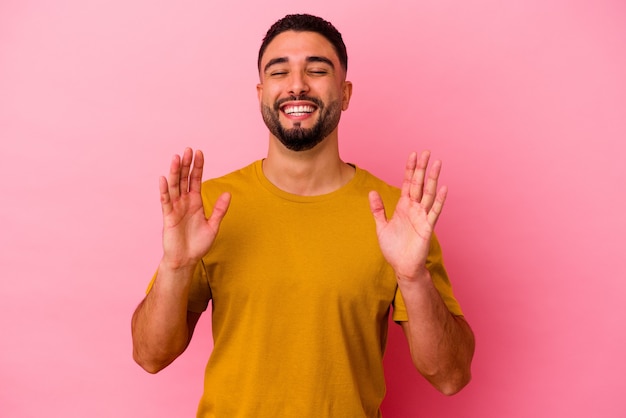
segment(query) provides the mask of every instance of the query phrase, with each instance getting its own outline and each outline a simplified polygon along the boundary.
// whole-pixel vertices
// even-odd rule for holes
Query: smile
[[[301,116],[313,113],[316,109],[316,107],[309,105],[300,105],[296,106],[290,105],[282,107],[282,111],[286,114],[292,116]]]

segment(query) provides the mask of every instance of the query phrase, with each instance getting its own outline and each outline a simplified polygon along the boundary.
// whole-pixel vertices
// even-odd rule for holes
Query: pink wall
[[[161,375],[149,376],[132,363],[129,320],[160,257],[160,214],[156,178],[166,170],[170,156],[187,145],[204,149],[209,165],[207,177],[224,173],[265,155],[267,135],[257,109],[255,59],[260,40],[269,24],[289,11],[321,14],[334,22],[344,34],[350,53],[350,77],[356,88],[341,129],[343,156],[397,185],[409,150],[429,148],[444,161],[444,178],[451,192],[438,228],[452,280],[478,341],[473,383],[452,399],[437,394],[412,370],[399,328],[394,327],[386,360],[389,391],[384,407],[385,417],[623,417],[626,338],[622,302],[626,291],[624,262],[626,151],[626,7],[623,1],[402,1],[376,2],[322,0],[301,9],[288,8],[285,2],[170,2],[105,0],[3,0],[0,4],[0,176],[2,180],[0,314],[0,417],[192,417],[200,391],[204,362],[210,350],[210,323],[205,317],[188,352]]]

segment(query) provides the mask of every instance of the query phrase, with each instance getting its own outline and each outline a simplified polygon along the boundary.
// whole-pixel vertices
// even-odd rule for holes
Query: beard
[[[262,103],[261,111],[263,119],[270,132],[288,149],[294,151],[304,151],[312,149],[331,133],[338,125],[341,114],[341,104],[339,100],[331,102],[326,107],[320,99],[309,97],[292,97],[279,100],[274,104],[273,108]],[[279,120],[280,108],[283,103],[287,101],[298,100],[296,99],[309,101],[315,103],[318,109],[319,115],[318,119],[312,128],[302,128],[300,122],[296,122],[292,128],[287,129],[283,127]]]

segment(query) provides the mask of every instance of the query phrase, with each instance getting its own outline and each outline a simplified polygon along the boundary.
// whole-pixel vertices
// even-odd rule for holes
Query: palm
[[[435,224],[441,212],[446,195],[446,187],[443,187],[437,192],[437,183],[441,167],[441,162],[435,162],[426,180],[426,170],[430,154],[424,151],[418,160],[414,153],[408,158],[401,195],[392,218],[387,220],[382,201],[376,192],[370,193],[370,204],[376,223],[377,232],[381,251],[386,259],[394,269],[398,277],[408,278],[415,277],[420,270],[424,269]]]
[[[161,178],[160,187],[163,216],[163,238],[164,256],[168,261],[177,265],[193,265],[209,250],[217,234],[220,223],[228,207],[229,195],[220,196],[208,221],[205,215],[201,194],[201,184],[203,165],[203,154],[197,150],[192,169],[192,151],[188,148],[181,159],[175,155],[170,168],[169,179]]]

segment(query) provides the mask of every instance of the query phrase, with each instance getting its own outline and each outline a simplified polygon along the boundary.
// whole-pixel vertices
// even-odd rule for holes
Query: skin
[[[217,234],[220,223],[227,211],[230,200],[230,194],[224,194],[218,198],[211,216],[206,220],[200,192],[204,158],[202,151],[196,151],[194,160],[193,151],[187,148],[182,157],[173,156],[168,177],[161,177],[159,183],[160,197],[163,216],[163,254],[153,287],[135,311],[132,320],[133,356],[136,362],[150,373],[155,373],[163,369],[178,357],[186,349],[201,314],[187,311],[187,302],[192,275],[199,260],[210,248]]]
[[[279,100],[305,95],[316,97],[325,103],[327,108],[331,103],[339,103],[342,111],[347,110],[352,92],[352,83],[346,80],[346,75],[331,44],[322,36],[316,33],[287,31],[277,36],[268,46],[261,61],[260,82],[256,87],[260,106],[272,107]],[[340,159],[338,148],[338,127],[336,126],[318,145],[311,149],[297,152],[287,149],[274,134],[270,132],[268,154],[263,164],[263,169],[267,178],[278,187],[288,192],[303,195],[312,195],[328,193],[339,188],[348,182],[354,174],[354,169]],[[295,117],[287,115],[284,111],[279,112],[279,121],[286,130],[298,125],[304,128],[312,128],[320,117],[320,110],[316,109],[312,114]],[[311,105],[308,101],[294,100],[286,104],[299,105]],[[320,62],[315,57],[325,60]]]
[[[370,192],[369,199],[382,253],[393,268],[406,304],[409,320],[401,324],[408,341],[414,366],[443,394],[455,394],[469,382],[471,362],[474,350],[474,336],[465,318],[450,314],[434,286],[425,265],[431,238],[445,201],[447,188],[437,186],[442,163],[436,160],[428,171],[430,153],[426,151],[419,155],[412,153],[407,160],[400,199],[392,217],[388,219],[380,196],[375,192]],[[187,311],[187,300],[192,274],[201,257],[209,251],[230,202],[229,193],[220,196],[209,219],[204,216],[200,191],[204,159],[202,152],[186,149],[182,156],[172,158],[169,175],[160,179],[160,191],[163,216],[163,254],[153,288],[137,308],[132,318],[133,352],[135,360],[147,371],[155,373],[167,366],[186,349],[200,315]],[[343,112],[348,109],[352,88],[332,46],[325,38],[316,33],[287,31],[277,36],[268,46],[262,59],[257,91],[261,112],[270,112],[285,130],[313,127],[323,117],[321,102],[326,110],[334,105]],[[338,149],[338,126],[331,126],[327,135],[310,149],[296,151],[285,146],[270,127],[268,154],[263,163],[264,174],[273,184],[285,191],[301,195],[317,195],[331,192],[345,185],[354,176],[354,168],[341,160]],[[284,106],[311,106],[313,111],[301,114],[289,114]],[[283,105],[274,111],[276,102]]]
[[[378,237],[382,253],[393,268],[405,303],[409,319],[401,324],[408,341],[413,362],[417,369],[438,390],[447,395],[455,394],[468,383],[471,377],[470,367],[474,351],[474,336],[466,320],[461,316],[451,315],[433,284],[430,274],[426,267],[426,260],[435,225],[442,211],[447,193],[447,187],[436,188],[442,164],[436,160],[427,175],[430,152],[425,150],[419,157],[413,152],[407,160],[400,198],[391,219],[387,219],[382,201],[377,192],[371,192],[369,197],[371,210],[375,220]]]

